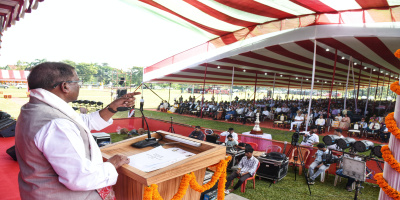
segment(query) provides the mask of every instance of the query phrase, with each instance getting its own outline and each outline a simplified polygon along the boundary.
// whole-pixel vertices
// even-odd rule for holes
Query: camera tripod
[[[300,161],[301,167],[304,169],[305,169],[305,165],[302,155],[302,149],[299,145],[298,140],[299,135],[296,136],[298,137],[294,137],[292,136],[291,147],[290,147],[286,156],[288,157],[292,150],[296,148],[298,153],[297,155],[299,156],[295,157],[294,156],[295,166],[294,172],[295,174],[295,182],[297,178],[297,174],[296,165],[298,158]],[[305,178],[308,188],[311,197],[311,191],[307,175],[306,174],[305,170],[304,171],[303,169],[303,174]],[[293,134],[293,135],[298,134],[297,131]]]
[[[168,130],[168,132],[173,133],[175,133],[173,126],[173,117],[171,117],[171,119],[170,124],[171,124]]]

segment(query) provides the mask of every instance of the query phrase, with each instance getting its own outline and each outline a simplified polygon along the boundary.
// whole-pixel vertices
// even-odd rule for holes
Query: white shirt
[[[296,116],[295,118],[295,122],[303,122],[304,121],[304,117],[302,116]]]
[[[78,127],[68,119],[54,119],[41,128],[34,138],[35,145],[43,154],[49,162],[55,171],[59,176],[58,178],[60,182],[73,191],[81,191],[97,189],[116,184],[118,174],[114,166],[108,162],[103,162],[100,149],[91,134],[88,136],[91,149],[92,162],[86,158],[84,145]],[[48,102],[54,107],[69,115],[74,111],[77,118],[71,117],[86,129],[93,130],[100,130],[112,124],[113,120],[105,121],[100,116],[98,111],[84,115],[79,115],[64,101],[48,91],[42,91],[42,89],[31,90],[30,95],[36,97],[40,100]]]
[[[240,173],[244,173],[249,172],[250,175],[252,176],[256,172],[259,161],[260,160],[256,159],[253,155],[249,160],[245,155],[240,161],[238,165],[238,168],[241,168]]]
[[[327,146],[327,148],[333,150],[341,151],[343,150],[336,145],[338,144],[334,144]],[[340,138],[344,138],[343,134],[342,136],[341,134]]]
[[[262,112],[262,114],[268,116],[269,115],[269,111],[267,110],[266,110]]]
[[[233,132],[231,133],[233,139],[237,141],[238,140],[238,136],[237,133]],[[220,134],[220,136],[228,136],[230,133],[227,131],[223,132]],[[227,143],[228,139],[227,137],[225,139],[225,143]]]
[[[372,123],[370,123],[369,128],[372,130],[376,130],[380,129],[380,124],[376,122]]]
[[[325,119],[318,118],[316,121],[316,124],[320,126],[326,125],[325,124]]]
[[[144,99],[140,99],[140,102],[143,103],[144,103]]]
[[[307,135],[303,136],[303,142],[302,140],[301,145],[307,146],[311,146],[312,148],[314,142],[315,144],[316,142],[319,143],[319,139],[318,135],[314,133],[310,136],[308,135],[310,134],[308,133],[305,134]],[[307,137],[307,139],[305,136],[309,136],[310,137]]]

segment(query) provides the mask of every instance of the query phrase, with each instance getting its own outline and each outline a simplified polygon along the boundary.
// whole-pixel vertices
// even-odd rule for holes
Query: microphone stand
[[[151,136],[148,124],[146,118],[145,118],[142,110],[140,108],[141,115],[142,113],[142,118],[143,118],[146,124],[148,131],[147,130],[148,137],[144,140],[131,144],[132,147],[138,148],[142,148],[151,146],[155,146],[159,145],[158,143],[158,139],[151,137]]]

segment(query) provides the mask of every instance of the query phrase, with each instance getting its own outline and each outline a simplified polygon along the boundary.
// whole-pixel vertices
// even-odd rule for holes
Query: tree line
[[[62,60],[61,62],[71,65],[75,68],[79,77],[83,82],[85,84],[102,84],[106,85],[111,83],[116,86],[121,79],[124,78],[127,86],[131,85],[133,86],[137,86],[141,84],[143,80],[143,68],[134,66],[124,70],[114,68],[107,63],[100,63],[102,64],[94,63],[87,63],[83,62],[77,63],[73,61],[69,60]],[[13,70],[24,70],[28,71],[37,65],[48,61],[45,59],[36,59],[31,62],[20,61],[20,59],[16,64],[16,68]],[[0,67],[0,69],[10,70],[9,65],[4,67]]]

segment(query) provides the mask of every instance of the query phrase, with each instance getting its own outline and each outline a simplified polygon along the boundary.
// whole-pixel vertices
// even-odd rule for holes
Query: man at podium
[[[35,66],[28,77],[28,85],[31,90],[29,102],[23,106],[17,122],[15,139],[17,156],[20,169],[18,180],[21,199],[37,200],[42,199],[97,199],[112,198],[113,194],[111,186],[116,183],[118,175],[116,169],[124,164],[128,164],[129,160],[126,156],[116,155],[110,158],[107,162],[103,162],[101,151],[91,134],[90,130],[100,130],[108,126],[113,122],[111,118],[116,112],[118,107],[129,107],[134,105],[134,95],[141,93],[133,93],[127,94],[109,104],[105,109],[88,114],[80,115],[74,111],[68,103],[77,100],[81,81],[73,67],[63,63],[47,62]]]

